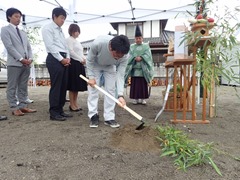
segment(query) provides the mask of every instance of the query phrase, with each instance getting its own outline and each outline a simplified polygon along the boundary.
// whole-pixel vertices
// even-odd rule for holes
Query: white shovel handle
[[[118,104],[121,104],[121,102],[110,94],[95,84],[94,87],[98,90],[102,92],[104,94],[110,98]],[[125,105],[122,107],[126,110],[139,120],[142,121],[143,117],[138,114],[134,111]],[[85,76],[81,75],[80,74],[80,78],[81,78],[87,82],[89,81]]]

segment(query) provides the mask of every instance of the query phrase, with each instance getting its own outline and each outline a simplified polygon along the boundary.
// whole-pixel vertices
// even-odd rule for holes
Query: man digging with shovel
[[[89,78],[88,83],[91,86],[88,86],[88,116],[90,119],[90,127],[94,128],[98,127],[99,123],[98,106],[99,95],[98,90],[93,86],[95,85],[100,86],[100,79],[103,78],[104,80],[104,89],[111,95],[115,97],[117,92],[118,100],[122,106],[127,105],[123,97],[124,87],[124,76],[127,63],[127,56],[130,46],[129,41],[127,37],[123,35],[115,36],[106,35],[104,36],[100,36],[95,39],[92,44],[89,52],[87,58],[86,64],[87,70],[87,74]],[[109,126],[113,128],[117,128],[120,126],[115,119],[115,104],[114,100],[105,95],[104,98],[104,110],[103,114],[104,120],[104,124]]]

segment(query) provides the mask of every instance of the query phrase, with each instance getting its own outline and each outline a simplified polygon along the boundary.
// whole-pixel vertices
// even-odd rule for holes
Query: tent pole
[[[134,9],[132,6],[132,4],[131,0],[128,0],[129,3],[131,8],[132,16],[133,16],[132,19],[133,20],[137,19],[134,17],[134,11],[133,13]]]

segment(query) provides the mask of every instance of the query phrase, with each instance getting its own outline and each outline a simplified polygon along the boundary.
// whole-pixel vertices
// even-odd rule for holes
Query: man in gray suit
[[[28,88],[28,81],[30,73],[30,66],[32,62],[32,52],[30,44],[27,37],[26,33],[18,29],[17,25],[18,26],[21,20],[22,15],[21,11],[15,8],[9,8],[6,12],[6,17],[9,24],[8,26],[2,27],[1,32],[1,38],[4,45],[7,51],[7,73],[8,79],[7,94],[7,98],[13,115],[18,116],[22,116],[26,113],[31,113],[36,112],[36,109],[31,109],[27,108],[27,104],[25,101]],[[19,100],[19,104],[17,104],[16,91]]]

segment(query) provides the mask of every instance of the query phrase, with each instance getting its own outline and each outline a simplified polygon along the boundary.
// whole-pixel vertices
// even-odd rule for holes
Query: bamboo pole
[[[214,72],[213,74],[212,72],[211,82],[211,86],[210,84],[211,88],[209,102],[209,117],[214,117],[216,115],[215,112],[215,102],[216,104],[215,99],[215,85]],[[214,63],[212,66],[213,67],[213,73],[214,71],[215,67]]]

